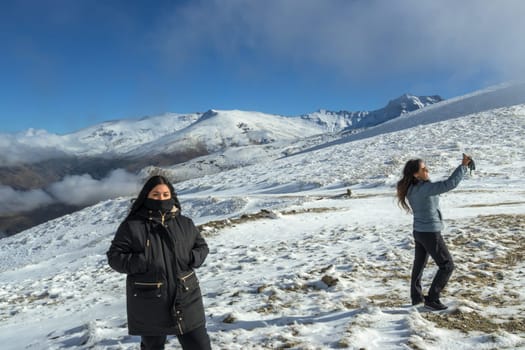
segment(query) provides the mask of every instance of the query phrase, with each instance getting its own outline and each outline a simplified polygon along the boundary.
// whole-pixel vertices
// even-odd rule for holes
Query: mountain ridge
[[[58,150],[61,158],[15,167],[0,167],[0,193],[7,202],[20,202],[16,197],[34,197],[41,200],[43,205],[55,204],[67,196],[73,184],[90,188],[95,184],[111,182],[114,187],[122,186],[111,175],[114,170],[119,169],[129,173],[125,178],[135,178],[138,183],[150,175],[161,172],[168,174],[177,182],[219,173],[223,171],[269,161],[298,153],[343,142],[349,142],[348,133],[356,137],[377,129],[421,112],[447,104],[438,96],[416,96],[405,94],[388,102],[384,108],[369,112],[326,111],[322,110],[305,116],[289,117],[265,114],[261,112],[209,110],[203,113],[185,114],[169,114],[132,120],[111,121],[94,126],[66,136],[74,141],[83,138],[83,143],[99,143],[96,157],[84,154],[71,156],[65,152],[66,146]],[[24,221],[12,217],[12,205],[0,206],[0,231],[14,233],[29,226],[9,227],[9,223],[18,222],[28,223],[33,211],[23,211],[22,203],[17,214],[24,216]],[[48,133],[31,129],[25,136],[36,138],[38,146],[44,144]],[[116,152],[103,152],[111,142],[120,143]],[[92,204],[77,197],[72,203],[81,206]],[[55,145],[60,139],[58,135],[51,135],[51,145]],[[52,149],[36,149],[40,154],[53,153]],[[120,191],[121,195],[132,194],[129,186]],[[153,123],[159,128],[153,131],[149,130]],[[131,125],[131,135],[126,134],[126,128]],[[459,97],[458,101],[468,101],[467,97]],[[489,90],[497,93],[501,86]],[[465,112],[473,108],[465,104]],[[163,126],[169,127],[169,131],[163,130]],[[72,207],[68,202],[64,209]],[[390,118],[386,123],[381,118]],[[31,208],[38,207],[37,201]],[[471,96],[481,94],[475,91]],[[23,147],[15,149],[28,150]],[[60,212],[55,208],[54,214]]]
[[[499,108],[525,104],[525,82],[514,82],[501,84],[450,99],[441,101],[423,108],[409,112],[357,133],[346,132],[341,139],[331,141],[300,151],[300,153],[312,151],[343,143],[351,142],[375,136],[380,134],[398,131],[420,125],[427,125],[445,120],[458,118],[468,115]]]
[[[290,122],[296,121],[309,122],[320,127],[317,133],[341,131],[341,128],[349,128],[356,124],[359,128],[371,126],[388,119],[397,117],[404,112],[401,99],[405,96],[414,96],[409,94],[405,94],[395,99],[390,100],[386,107],[375,111],[365,112],[332,111],[316,112],[300,116],[284,116],[259,112],[231,110],[227,111],[222,111],[211,109],[206,112],[185,114],[170,113],[138,119],[124,119],[104,122],[68,134],[60,135],[50,133],[45,130],[28,129],[24,132],[13,134],[3,134],[4,141],[0,145],[0,160],[2,164],[13,165],[23,163],[32,163],[43,160],[67,156],[80,157],[99,157],[103,158],[119,156],[133,156],[138,149],[163,137],[178,133],[184,137],[183,133],[185,129],[192,131],[192,126],[204,123],[220,115],[235,114],[243,113],[247,116],[263,116],[268,119],[267,124],[271,125],[270,120],[281,120],[285,117],[290,127]],[[382,113],[383,119],[366,122],[367,118],[373,118]],[[423,107],[430,104],[419,102],[419,106]],[[392,108],[396,100],[401,105]],[[412,99],[425,99],[423,95]],[[399,115],[391,110],[398,109]],[[264,129],[264,125],[259,128],[259,132]],[[300,125],[302,131],[306,125]],[[311,130],[308,134],[313,134],[315,130]],[[296,137],[303,136],[300,132]]]

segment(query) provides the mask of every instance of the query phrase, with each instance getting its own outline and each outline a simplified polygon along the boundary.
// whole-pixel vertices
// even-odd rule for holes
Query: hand
[[[468,166],[472,160],[472,158],[466,154],[464,152],[463,154],[462,165],[464,166]]]

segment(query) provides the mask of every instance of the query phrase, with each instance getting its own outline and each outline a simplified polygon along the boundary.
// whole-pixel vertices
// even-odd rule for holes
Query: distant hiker
[[[397,184],[397,197],[400,206],[408,212],[413,212],[413,233],[415,244],[415,254],[412,271],[410,292],[413,306],[423,302],[425,306],[433,310],[443,310],[447,308],[440,300],[440,293],[447,283],[454,269],[453,260],[441,235],[441,231],[443,227],[441,211],[439,205],[439,195],[455,188],[463,178],[467,171],[467,167],[472,159],[464,153],[461,165],[457,168],[447,180],[436,182],[429,181],[429,172],[422,159],[409,160],[405,165],[403,171],[403,177]],[[431,256],[439,268],[429,289],[427,296],[423,296],[421,284],[422,275],[429,255]]]
[[[128,215],[119,227],[107,253],[109,265],[118,272],[127,274],[126,288],[128,325],[129,335],[141,335],[141,349],[163,349],[168,335],[176,335],[183,349],[211,349],[210,340],[205,327],[205,316],[202,298],[198,280],[194,270],[203,263],[209,251],[207,244],[192,221],[179,213],[181,208],[172,184],[163,176],[153,176],[145,184],[134,202]]]

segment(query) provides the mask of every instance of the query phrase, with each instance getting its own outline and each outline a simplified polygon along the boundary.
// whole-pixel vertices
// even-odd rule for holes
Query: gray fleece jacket
[[[439,232],[443,229],[442,217],[439,205],[439,195],[455,188],[463,178],[467,171],[467,166],[460,165],[447,180],[436,182],[424,181],[420,181],[408,188],[407,198],[412,210],[414,219],[413,224],[414,231],[425,232]]]

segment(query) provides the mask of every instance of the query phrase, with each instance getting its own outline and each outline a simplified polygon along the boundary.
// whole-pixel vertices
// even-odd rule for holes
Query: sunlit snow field
[[[185,213],[201,227],[210,247],[210,256],[198,271],[206,309],[208,329],[214,349],[266,349],[283,348],[306,349],[525,349],[525,179],[525,105],[499,109],[377,136],[183,182],[176,185]],[[127,211],[130,197],[103,202],[73,214],[46,223],[0,241],[0,349],[138,349],[139,338],[127,336],[125,305],[125,277],[107,267],[105,253],[117,227]],[[405,161],[412,157],[424,157],[434,181],[446,178],[460,162],[462,152],[472,154],[478,169],[467,176],[457,189],[441,196],[441,205],[446,224],[443,233],[457,267],[441,299],[450,306],[445,312],[435,313],[410,305],[409,281],[413,252],[411,217],[398,208],[394,197],[395,187]],[[423,277],[427,288],[436,267],[430,263]],[[169,337],[168,349],[179,349],[177,340]],[[353,194],[344,196],[349,188]]]

